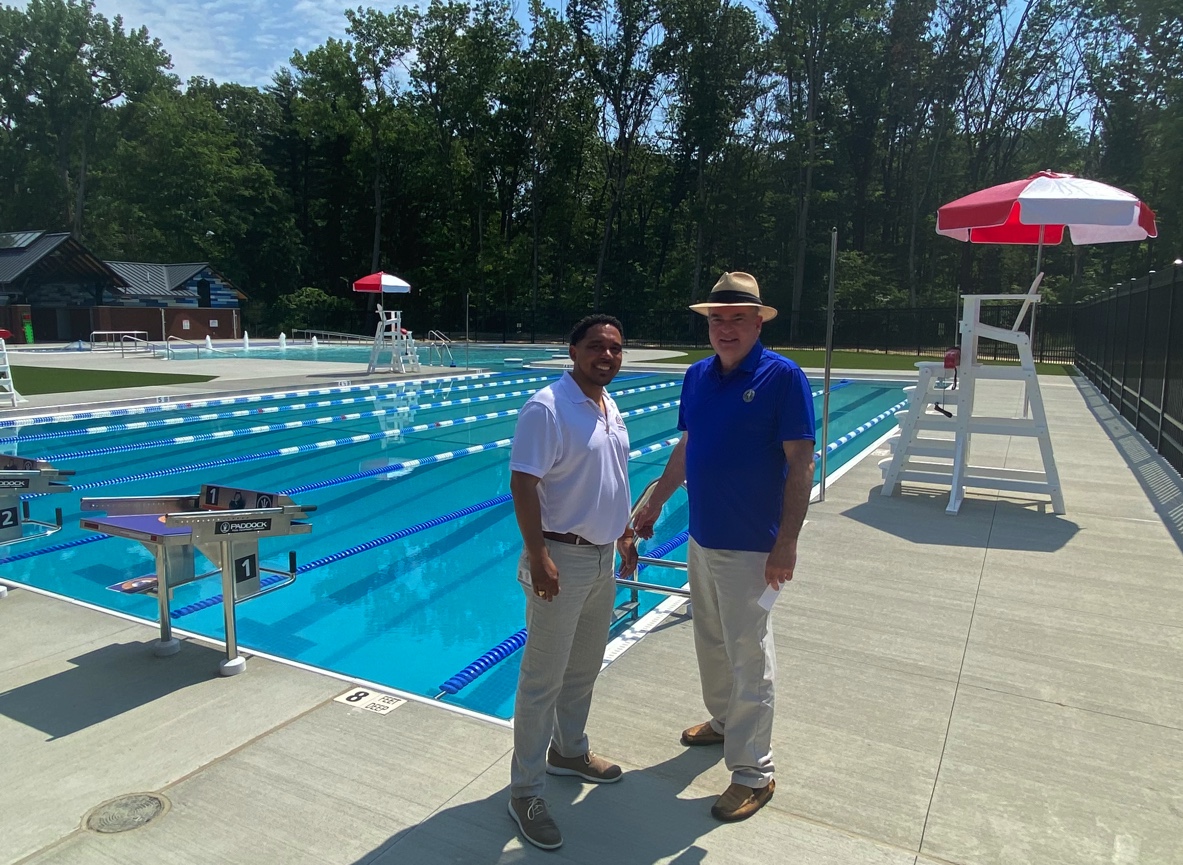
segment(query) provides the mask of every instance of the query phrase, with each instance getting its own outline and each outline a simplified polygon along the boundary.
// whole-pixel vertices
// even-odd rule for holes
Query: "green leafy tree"
[[[274,177],[211,100],[209,85],[199,82],[185,93],[159,93],[121,109],[121,136],[110,157],[95,168],[95,251],[107,258],[158,262],[179,261],[208,261],[246,291],[262,300],[272,300],[291,278],[298,260],[296,235],[288,198],[275,184]]]
[[[666,0],[658,6],[665,36],[654,64],[670,78],[670,96],[668,112],[673,155],[678,164],[667,225],[671,224],[674,208],[684,198],[688,184],[682,179],[692,174],[694,186],[693,241],[693,265],[687,291],[689,301],[703,297],[701,282],[707,257],[706,237],[711,221],[711,168],[764,89],[765,46],[753,11],[725,0]],[[662,275],[666,243],[663,239],[657,274],[658,282]]]
[[[276,299],[272,312],[272,327],[281,332],[289,333],[299,329],[310,329],[347,331],[354,317],[354,306],[349,300],[331,295],[317,287],[305,286],[292,293],[281,295]]]
[[[13,177],[23,176],[34,183],[14,183],[13,215],[43,225],[67,228],[77,236],[82,235],[90,157],[103,111],[122,101],[135,101],[154,91],[175,87],[175,78],[166,72],[172,62],[159,41],[150,37],[145,27],[125,32],[121,16],[110,21],[94,11],[92,0],[31,0],[23,11],[6,6],[0,15],[0,124],[7,140],[3,153],[12,161],[7,168]]]
[[[583,62],[584,72],[596,86],[601,105],[600,123],[609,204],[604,219],[592,292],[594,309],[601,309],[601,296],[614,225],[626,204],[626,186],[632,167],[633,154],[651,121],[659,100],[658,71],[653,61],[658,41],[658,21],[656,9],[643,0],[570,0],[567,12]]]
[[[370,268],[372,273],[380,270],[381,254],[383,202],[385,182],[384,163],[398,90],[398,73],[405,68],[404,60],[410,49],[413,15],[406,7],[387,14],[372,8],[347,10],[348,32],[353,38],[352,52],[362,86],[362,98],[356,108],[369,135],[369,156],[372,162],[373,212],[373,229]]]

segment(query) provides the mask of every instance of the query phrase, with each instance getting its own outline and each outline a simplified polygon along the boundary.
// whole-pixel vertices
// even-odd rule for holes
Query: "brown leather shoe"
[[[743,820],[753,815],[772,798],[775,788],[775,781],[771,779],[766,787],[754,788],[736,783],[732,783],[711,808],[712,816],[721,821],[730,822]]]
[[[553,775],[575,776],[593,783],[614,783],[622,779],[622,770],[619,766],[602,757],[591,752],[581,756],[569,758],[563,757],[553,746],[548,749],[546,772]]]
[[[724,734],[717,732],[708,721],[688,728],[681,733],[681,743],[686,746],[701,746],[722,744],[724,740]]]

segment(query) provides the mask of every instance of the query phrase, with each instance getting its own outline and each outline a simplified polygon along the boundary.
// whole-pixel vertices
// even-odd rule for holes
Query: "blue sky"
[[[95,10],[109,19],[122,15],[126,29],[147,25],[150,35],[160,39],[173,60],[174,71],[183,82],[196,75],[260,87],[269,83],[273,72],[287,63],[294,49],[306,51],[324,43],[330,37],[343,38],[346,22],[343,11],[360,5],[389,10],[400,4],[387,0],[239,0],[95,0]]]

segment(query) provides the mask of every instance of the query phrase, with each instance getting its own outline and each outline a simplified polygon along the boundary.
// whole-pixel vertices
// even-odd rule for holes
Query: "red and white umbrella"
[[[377,293],[410,293],[411,287],[409,283],[397,276],[383,272],[377,272],[358,279],[353,284],[353,290],[358,292]]]
[[[937,234],[975,243],[1054,245],[1061,243],[1066,227],[1074,245],[1143,240],[1157,236],[1154,212],[1133,194],[1099,182],[1049,171],[1041,171],[1025,179],[997,185],[968,195],[942,206],[937,213]]]

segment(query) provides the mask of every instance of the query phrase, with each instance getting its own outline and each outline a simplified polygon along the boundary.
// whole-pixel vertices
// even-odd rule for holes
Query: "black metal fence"
[[[1183,266],[1176,264],[1169,272],[1153,274],[1106,291],[1101,296],[1079,305],[1076,344],[1076,365],[1176,470],[1183,474]]]
[[[951,307],[907,309],[903,308],[838,309],[835,314],[834,349],[918,356],[939,356],[958,343],[959,310]],[[572,325],[590,311],[584,306],[547,304],[539,309],[472,306],[466,332],[473,340],[518,343],[565,341]],[[622,321],[627,345],[700,348],[709,346],[706,318],[684,307],[669,309],[607,309]],[[1034,317],[1033,353],[1037,362],[1072,363],[1075,359],[1074,318],[1080,307],[1039,304],[1023,323],[1023,331],[1030,333]],[[799,319],[796,339],[791,338],[792,320],[787,310],[764,326],[762,338],[767,346],[818,350],[825,347],[826,317],[824,310],[802,312]],[[466,330],[463,304],[441,310],[426,309],[422,298],[411,295],[396,298],[405,323],[419,337],[436,328],[454,339],[464,338]],[[360,334],[373,334],[377,314],[360,309],[340,310],[310,326]],[[983,322],[1010,328],[1020,308],[1020,301],[983,304]],[[982,346],[984,360],[1018,360],[1014,347],[987,340]]]
[[[950,307],[910,309],[842,309],[835,312],[834,349],[937,357],[958,343],[959,311]],[[684,307],[670,310],[612,311],[624,324],[626,341],[632,345],[708,347],[706,318]],[[587,311],[569,310],[528,311],[530,310],[494,310],[473,321],[473,339],[518,342],[562,340],[573,323]],[[1070,363],[1075,359],[1074,324],[1075,306],[1038,306],[1035,318],[1033,352],[1037,362]],[[797,339],[791,339],[791,317],[786,311],[764,326],[762,336],[765,345],[808,349],[825,347],[826,316],[824,311],[801,313]],[[1017,303],[984,304],[982,314],[984,323],[1010,328],[1021,306]],[[1018,359],[1014,347],[992,342],[982,344],[987,360]],[[1032,317],[1029,313],[1023,324],[1023,331],[1031,333]]]

